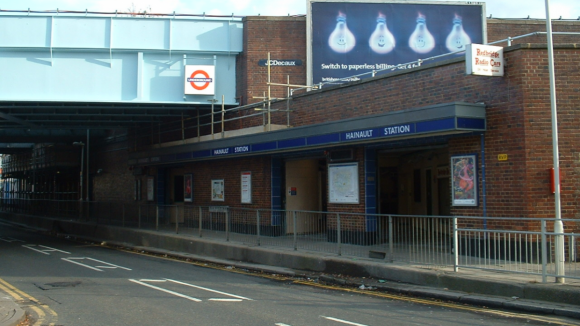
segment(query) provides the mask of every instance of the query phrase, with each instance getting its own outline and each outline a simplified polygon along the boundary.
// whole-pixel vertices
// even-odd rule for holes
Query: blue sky
[[[172,13],[193,14],[224,15],[259,15],[280,16],[306,14],[306,0],[281,0],[275,1],[267,0],[180,0],[0,0],[0,9],[4,10],[8,9],[25,10],[29,8],[33,10],[72,10],[107,11],[127,11],[131,9],[156,13]],[[491,14],[494,18],[525,18],[529,16],[533,18],[545,18],[545,0],[488,0],[486,4],[487,17]],[[580,18],[580,0],[550,0],[550,11],[552,18],[576,19]]]

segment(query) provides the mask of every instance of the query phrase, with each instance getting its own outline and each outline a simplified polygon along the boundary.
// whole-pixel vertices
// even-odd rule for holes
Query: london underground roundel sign
[[[185,65],[185,83],[184,94],[189,95],[214,95],[215,91],[215,67],[207,65]]]

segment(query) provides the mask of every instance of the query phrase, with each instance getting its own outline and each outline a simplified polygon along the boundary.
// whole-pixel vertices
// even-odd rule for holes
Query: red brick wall
[[[276,17],[252,16],[244,18],[244,45],[243,52],[237,60],[238,97],[242,97],[242,104],[253,103],[262,101],[251,97],[263,97],[265,91],[267,96],[267,84],[268,78],[267,67],[257,65],[259,60],[267,59],[269,51],[271,59],[298,59],[303,61],[302,66],[290,67],[271,67],[270,79],[272,83],[287,83],[287,76],[289,76],[291,84],[305,85],[306,81],[306,17]],[[287,94],[287,87],[281,86],[271,86],[271,98],[285,98]]]
[[[185,205],[206,206],[223,206],[250,208],[269,208],[271,199],[270,196],[271,190],[271,162],[270,157],[258,157],[254,158],[244,158],[217,160],[189,163],[184,165],[181,169],[185,173],[192,173],[193,177],[193,202]],[[252,173],[252,204],[241,204],[241,171],[248,171]],[[211,179],[224,179],[224,202],[211,201]]]
[[[546,24],[545,20],[525,20],[487,19],[487,30],[488,42],[492,42],[506,39],[509,37],[515,37],[525,35],[536,32],[546,32]],[[564,21],[552,20],[552,32],[580,32],[580,25],[578,21]],[[544,34],[534,36],[530,36],[513,41],[513,44],[520,43],[547,43],[547,36]],[[553,34],[554,43],[580,43],[580,36],[562,35]],[[506,46],[506,43],[499,43],[500,46]]]

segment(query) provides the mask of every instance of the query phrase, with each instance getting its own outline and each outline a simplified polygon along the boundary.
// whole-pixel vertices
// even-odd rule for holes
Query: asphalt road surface
[[[11,295],[30,315],[31,325],[93,326],[98,325],[239,325],[247,326],[266,325],[276,326],[411,325],[520,325],[575,324],[575,321],[549,316],[537,316],[504,312],[469,306],[406,298],[402,300],[374,296],[327,287],[306,284],[310,281],[297,282],[290,279],[258,276],[231,269],[179,261],[108,248],[99,244],[84,243],[28,231],[0,224],[0,295]]]

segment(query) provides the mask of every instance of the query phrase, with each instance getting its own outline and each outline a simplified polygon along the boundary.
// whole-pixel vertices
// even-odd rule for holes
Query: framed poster
[[[242,172],[241,175],[241,203],[250,204],[252,203],[252,197],[251,176],[251,172]]]
[[[478,206],[477,188],[478,190],[477,181],[477,173],[476,169],[477,165],[477,158],[475,154],[470,155],[452,156],[451,159],[452,194],[452,206]]]
[[[192,194],[192,174],[185,174],[184,177],[184,202],[192,202],[193,199]]]
[[[223,201],[225,200],[224,195],[224,180],[222,179],[212,179],[211,182],[211,192],[212,190],[211,199],[213,201]]]
[[[154,201],[154,178],[152,177],[148,177],[147,180],[147,201]]]
[[[329,199],[329,203],[348,204],[359,204],[359,191],[358,168],[358,163],[329,164],[328,169],[328,179]]]

